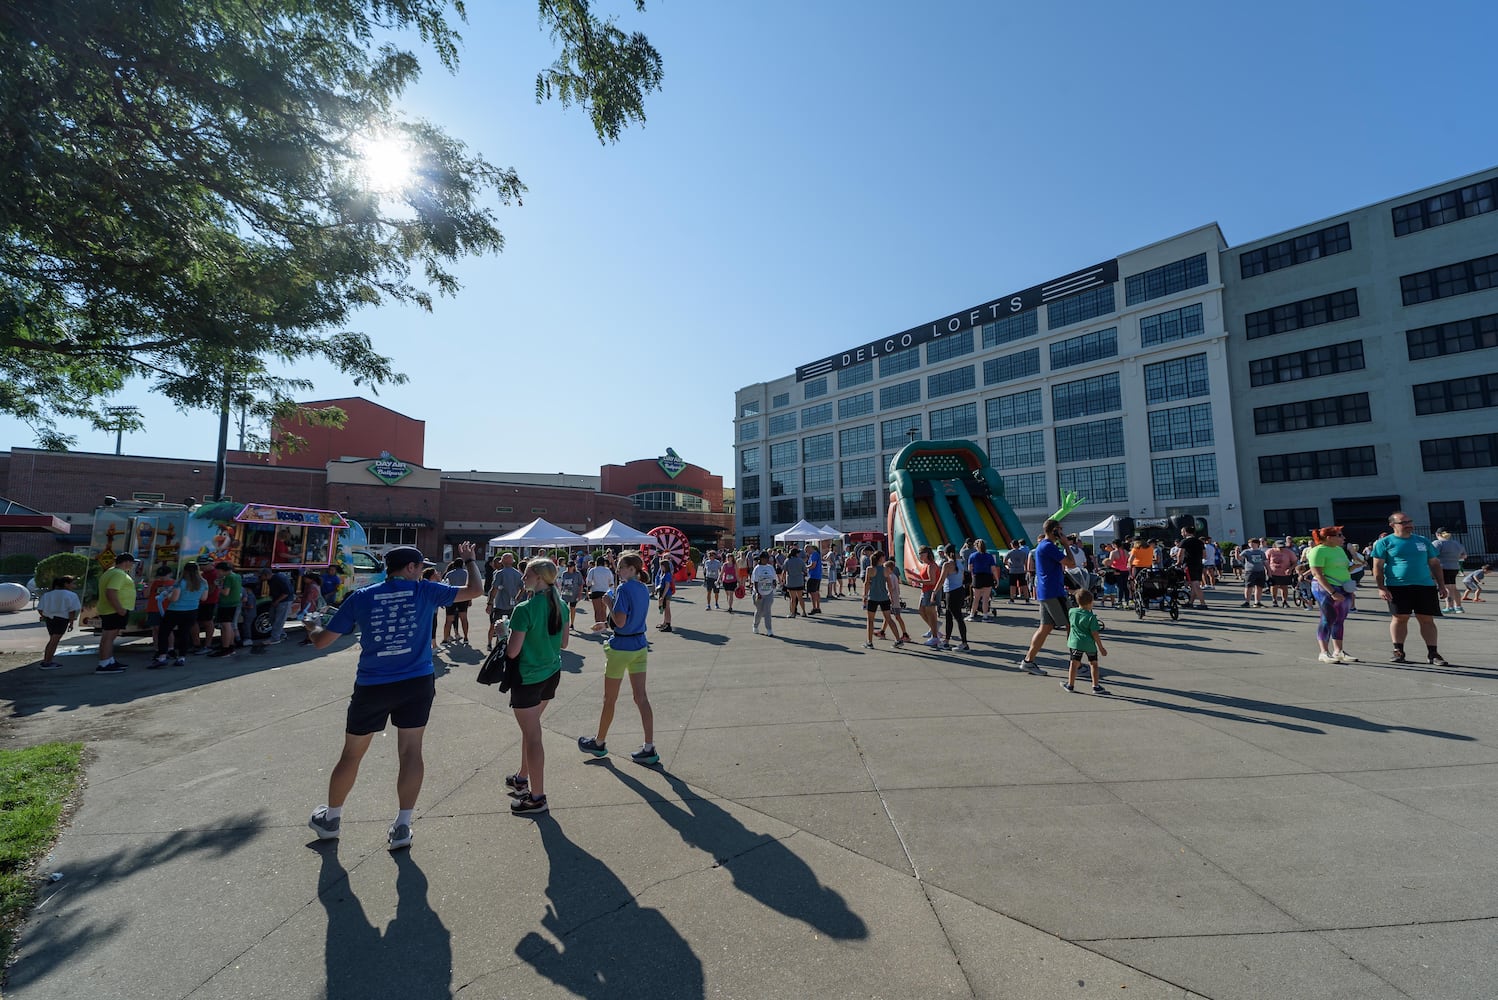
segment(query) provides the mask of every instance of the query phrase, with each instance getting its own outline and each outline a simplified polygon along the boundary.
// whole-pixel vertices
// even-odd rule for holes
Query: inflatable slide
[[[912,579],[906,571],[919,565],[917,553],[922,544],[935,547],[949,542],[959,546],[967,539],[984,539],[989,552],[1001,559],[1016,538],[1028,537],[1005,497],[1001,478],[989,464],[986,453],[972,440],[913,441],[892,457],[889,472],[890,496],[887,520],[891,554],[904,582]]]

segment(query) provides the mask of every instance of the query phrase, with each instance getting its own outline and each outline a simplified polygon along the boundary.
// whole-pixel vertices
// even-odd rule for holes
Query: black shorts
[[[1270,585],[1276,587],[1287,587],[1293,585],[1293,575],[1272,575],[1269,577]]]
[[[456,601],[447,607],[446,612],[448,617],[453,617],[467,612],[470,606],[471,602],[467,601],[456,602]]]
[[[512,688],[510,692],[510,708],[515,709],[527,709],[537,707],[542,703],[553,699],[558,689],[560,677],[560,670],[545,680],[531,684],[522,684]]]
[[[504,617],[508,617],[513,613],[513,608],[502,608],[494,607],[490,609],[490,615],[491,621]]]
[[[995,579],[993,573],[975,573],[973,579],[973,587],[976,589],[991,589],[995,583]]]
[[[589,591],[589,599],[596,600],[602,599],[606,595],[606,591]]]
[[[1385,587],[1390,594],[1390,599],[1387,603],[1391,615],[1400,616],[1416,615],[1434,617],[1440,615],[1440,604],[1439,589],[1435,586],[1411,585]]]
[[[351,735],[368,735],[383,731],[388,721],[398,729],[411,729],[424,727],[428,721],[435,694],[435,674],[385,684],[367,685],[355,685],[347,710],[346,732]]]
[[[106,613],[101,616],[101,628],[106,631],[123,630],[126,626],[128,618],[128,613],[124,614],[118,614]]]
[[[704,577],[703,585],[705,590],[710,593],[718,592],[719,588],[718,578],[713,577]]]
[[[822,578],[819,577],[815,578],[808,578],[806,586],[807,595],[820,595],[821,590]]]
[[[1448,585],[1452,585],[1456,584],[1459,571],[1458,569],[1447,569],[1443,567],[1442,570],[1444,584]]]
[[[891,610],[891,601],[886,600],[884,601],[870,601],[866,602],[866,607],[869,612],[878,612],[880,611],[887,612]]]
[[[69,624],[69,618],[47,617],[45,621],[47,629],[49,635],[58,636],[65,634]]]
[[[1204,567],[1202,563],[1186,562],[1182,567],[1186,575],[1186,579],[1190,582],[1201,582],[1203,578]]]
[[[199,623],[208,623],[213,621],[217,605],[200,603],[196,613],[196,621]]]
[[[240,610],[239,606],[237,605],[218,605],[215,610],[214,621],[220,624],[230,624],[236,621]]]
[[[1245,575],[1245,586],[1262,587],[1267,585],[1267,575],[1262,571],[1248,571]]]

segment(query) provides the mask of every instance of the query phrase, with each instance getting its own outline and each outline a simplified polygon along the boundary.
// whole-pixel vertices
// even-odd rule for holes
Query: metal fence
[[[1493,545],[1498,542],[1498,531],[1489,532],[1481,525],[1460,530],[1450,529],[1449,526],[1415,524],[1414,532],[1434,540],[1436,528],[1446,527],[1450,530],[1453,538],[1461,543],[1467,554],[1464,565],[1470,569],[1486,563],[1498,563],[1498,549]]]

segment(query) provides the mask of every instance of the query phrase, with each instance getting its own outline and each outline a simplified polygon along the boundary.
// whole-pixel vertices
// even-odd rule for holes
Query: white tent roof
[[[803,518],[790,528],[775,535],[774,540],[778,542],[791,541],[820,541],[825,540],[829,537],[822,533],[821,529]]]
[[[617,520],[611,520],[580,536],[590,543],[610,545],[657,545],[657,538]]]
[[[830,525],[822,525],[820,530],[828,540],[840,540],[842,535],[840,531]]]
[[[1087,539],[1094,542],[1099,537],[1111,542],[1118,534],[1118,523],[1120,519],[1116,516],[1111,515],[1097,524],[1078,533],[1079,539]]]
[[[523,527],[512,532],[491,538],[488,543],[493,546],[504,545],[515,545],[539,547],[548,546],[582,546],[588,544],[588,540],[574,533],[559,527],[541,518],[537,518]]]

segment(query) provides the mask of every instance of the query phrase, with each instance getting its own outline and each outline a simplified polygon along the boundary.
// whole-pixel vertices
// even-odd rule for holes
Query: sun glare
[[[361,145],[362,169],[366,182],[371,190],[383,193],[395,192],[407,186],[414,178],[415,159],[409,146],[401,140],[390,138],[376,138],[363,141]]]

